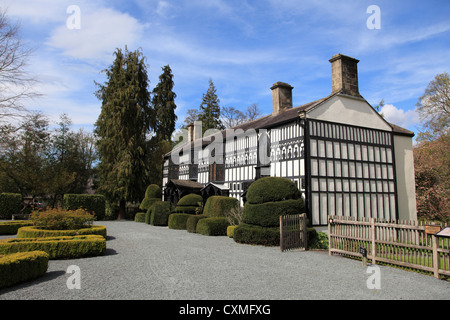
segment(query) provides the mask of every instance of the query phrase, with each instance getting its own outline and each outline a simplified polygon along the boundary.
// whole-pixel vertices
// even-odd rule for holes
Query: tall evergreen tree
[[[216,93],[216,89],[212,79],[209,79],[209,87],[207,91],[203,96],[201,105],[200,106],[200,114],[198,120],[202,121],[202,133],[209,129],[217,129],[221,130],[225,129],[220,117],[221,115],[220,101]]]
[[[107,81],[103,84],[96,84],[99,88],[95,95],[102,101],[102,108],[98,119],[95,124],[95,133],[98,138],[97,143],[100,162],[98,168],[99,174],[98,191],[106,195],[110,200],[119,202],[119,218],[123,218],[125,213],[125,206],[127,201],[141,201],[147,185],[148,163],[148,148],[146,136],[149,131],[154,115],[150,107],[150,94],[148,90],[148,84],[147,67],[144,62],[145,58],[140,50],[129,52],[126,47],[124,53],[120,48],[115,51],[115,59],[111,66],[106,70]]]
[[[163,72],[159,77],[159,82],[152,92],[153,97],[152,100],[152,105],[155,112],[155,117],[153,126],[158,141],[162,140],[169,141],[174,131],[177,118],[175,111],[176,107],[175,101],[176,95],[173,91],[174,84],[172,71],[169,65],[162,67]]]

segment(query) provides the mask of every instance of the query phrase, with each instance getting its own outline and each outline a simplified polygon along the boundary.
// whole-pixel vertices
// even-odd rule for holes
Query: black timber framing
[[[344,215],[385,218],[389,220],[398,219],[398,205],[394,141],[393,132],[313,119],[305,119],[305,155],[306,189],[305,202],[308,217],[314,225],[326,225],[328,214],[334,215],[339,210]],[[323,214],[322,199],[323,194],[326,204],[326,214]],[[320,156],[319,141],[323,142],[323,148],[324,154]],[[339,158],[335,154],[337,144],[339,148]],[[316,202],[313,206],[313,195],[316,196]],[[331,144],[331,155],[327,149]],[[341,201],[340,209],[337,201]],[[353,157],[349,154],[351,148]],[[363,149],[367,154],[363,156]],[[346,174],[342,171],[347,168]],[[330,202],[335,202],[331,207]],[[337,167],[340,171],[337,175]],[[341,154],[344,150],[346,155]]]

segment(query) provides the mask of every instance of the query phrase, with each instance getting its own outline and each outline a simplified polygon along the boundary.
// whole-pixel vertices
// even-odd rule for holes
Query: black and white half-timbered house
[[[277,82],[272,86],[273,110],[271,114],[226,130],[201,134],[201,123],[196,122],[188,127],[185,139],[164,157],[162,182],[165,200],[175,202],[185,194],[194,192],[203,195],[204,199],[212,195],[224,195],[237,198],[244,204],[246,191],[251,183],[260,177],[269,176],[285,177],[295,182],[304,197],[308,216],[314,226],[327,225],[327,215],[417,220],[412,145],[413,133],[386,121],[359,93],[357,66],[358,60],[337,53],[330,61],[332,66],[332,93],[326,97],[294,108],[292,102],[292,88],[288,83]]]

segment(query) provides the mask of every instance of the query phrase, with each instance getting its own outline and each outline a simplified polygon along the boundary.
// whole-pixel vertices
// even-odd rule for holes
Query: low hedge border
[[[227,234],[227,227],[230,225],[226,217],[210,217],[212,218],[207,218],[199,220],[197,224],[196,231],[197,233],[208,236],[226,236]]]
[[[188,218],[186,224],[186,230],[191,233],[196,233],[196,229],[197,227],[198,221],[202,219],[207,218],[206,215],[200,214],[202,215],[192,215],[189,217]]]
[[[49,255],[49,259],[72,259],[85,257],[102,255],[106,249],[106,241],[104,237],[99,235],[84,235],[80,236],[65,236],[57,237],[35,238],[13,238],[0,240],[0,254],[9,254],[21,252],[38,251],[44,251]]]
[[[242,223],[235,228],[234,233],[233,239],[239,243],[256,245],[271,246],[280,246],[280,231],[279,227],[264,227]]]
[[[34,222],[27,220],[21,220],[17,221],[10,221],[0,222],[0,235],[13,235],[17,234],[18,229],[22,227],[28,226],[32,226]]]
[[[168,221],[168,225],[169,229],[186,230],[186,226],[187,220],[190,216],[193,216],[191,214],[179,213],[173,213],[169,215]]]
[[[30,226],[22,227],[18,229],[17,234],[17,238],[34,238],[53,237],[65,236],[88,235],[100,235],[106,238],[107,234],[107,230],[105,226],[99,225],[94,225],[89,227],[75,230],[50,230],[40,229]]]
[[[8,287],[18,283],[35,279],[46,273],[48,266],[49,256],[46,252],[40,251],[34,251],[30,252],[24,252],[0,256],[0,288]]]

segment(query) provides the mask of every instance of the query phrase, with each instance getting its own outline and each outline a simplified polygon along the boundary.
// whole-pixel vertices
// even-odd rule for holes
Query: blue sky
[[[384,98],[386,105],[382,111],[387,120],[414,131],[418,129],[418,118],[414,111],[416,102],[436,74],[450,71],[450,1],[442,0],[415,1],[411,0],[344,0],[340,1],[326,0],[254,0],[173,0],[96,1],[78,0],[0,0],[0,7],[7,8],[9,17],[14,21],[20,21],[22,39],[35,50],[27,68],[39,81],[35,89],[44,96],[27,104],[30,109],[40,110],[56,123],[61,113],[67,113],[72,120],[75,128],[82,127],[91,130],[100,112],[101,104],[94,95],[94,81],[102,82],[106,79],[101,72],[112,63],[114,49],[128,47],[129,51],[141,48],[147,58],[150,91],[156,86],[162,67],[169,64],[174,75],[178,122],[182,123],[188,109],[199,107],[203,93],[207,90],[209,77],[214,81],[222,105],[243,109],[255,102],[265,114],[271,113],[272,103],[270,86],[279,80],[293,85],[293,104],[297,106],[327,96],[331,91],[331,66],[328,61],[334,54],[341,53],[359,59],[359,85],[362,96],[374,106]],[[368,29],[367,20],[372,16],[366,10],[371,4],[380,7],[381,29]],[[80,29],[69,29],[66,24],[72,13],[66,11],[73,4],[80,9]]]

